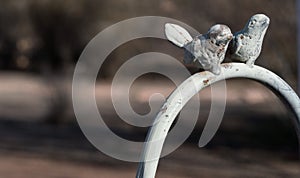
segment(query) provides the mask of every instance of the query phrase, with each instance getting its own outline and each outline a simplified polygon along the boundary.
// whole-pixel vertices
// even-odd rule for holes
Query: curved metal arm
[[[286,82],[274,73],[268,70],[258,66],[250,67],[242,63],[228,63],[226,64],[222,64],[222,75],[215,75],[209,72],[203,72],[195,74],[183,82],[169,97],[156,117],[153,125],[148,133],[147,140],[143,152],[142,159],[137,172],[137,178],[154,178],[156,172],[160,156],[165,139],[170,128],[176,117],[186,103],[197,93],[202,89],[218,81],[233,78],[245,78],[252,79],[270,87],[279,97],[285,101],[296,116],[296,125],[299,130],[300,124],[300,101],[298,96]],[[190,90],[191,87],[196,87],[196,90]],[[299,132],[297,132],[298,138],[300,137]],[[181,104],[177,105],[179,101]]]

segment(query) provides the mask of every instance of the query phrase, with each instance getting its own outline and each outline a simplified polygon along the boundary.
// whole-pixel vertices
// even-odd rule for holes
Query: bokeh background
[[[0,5],[0,169],[0,177],[20,178],[59,177],[71,178],[116,177],[134,177],[138,163],[130,163],[116,160],[101,153],[89,143],[80,130],[73,112],[71,94],[72,75],[77,61],[84,48],[94,36],[109,26],[126,19],[141,16],[164,16],[179,20],[204,33],[214,24],[219,23],[227,24],[235,32],[240,30],[251,16],[257,13],[264,13],[270,17],[271,23],[266,35],[261,56],[257,59],[257,64],[273,71],[284,79],[296,90],[297,82],[297,31],[296,0],[283,1],[273,0],[212,0],[208,1],[198,0],[183,1],[177,0],[97,0],[21,0],[1,0]],[[156,177],[300,177],[298,143],[292,120],[293,116],[273,93],[263,86],[250,80],[229,80],[227,84],[227,107],[221,127],[212,141],[204,148],[198,148],[197,143],[209,112],[211,99],[209,87],[200,93],[201,107],[197,126],[187,141],[175,152],[161,160]],[[119,67],[130,58],[138,54],[155,51],[169,54],[182,62],[183,51],[167,41],[147,38],[130,41],[115,49],[106,60],[99,74],[96,89],[97,104],[107,123],[113,131],[125,138],[140,141],[145,139],[148,128],[136,128],[121,121],[115,112],[110,97],[111,81]],[[148,100],[151,95],[158,92],[168,96],[175,87],[173,83],[157,73],[140,76],[131,88],[130,101],[135,111],[142,114],[149,112]],[[187,66],[192,74],[199,71],[192,66]]]

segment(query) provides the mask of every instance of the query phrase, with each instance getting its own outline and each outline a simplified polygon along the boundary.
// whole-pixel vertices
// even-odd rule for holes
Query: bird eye
[[[226,33],[222,33],[221,35],[220,33],[220,37],[225,37],[229,34]]]
[[[256,24],[257,20],[256,19],[252,19],[254,20],[251,20],[250,25],[249,23],[250,27],[252,27]]]

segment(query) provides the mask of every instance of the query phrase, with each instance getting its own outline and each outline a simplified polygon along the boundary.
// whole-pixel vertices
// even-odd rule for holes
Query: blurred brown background
[[[172,0],[97,0],[68,0],[64,1],[54,0],[2,0],[0,4],[0,162],[0,177],[23,178],[54,177],[76,178],[111,177],[134,177],[138,163],[129,163],[113,159],[101,153],[90,144],[79,129],[72,109],[71,88],[73,70],[83,49],[94,36],[109,26],[126,19],[141,16],[164,16],[179,20],[204,33],[214,24],[219,23],[227,24],[235,32],[240,30],[251,16],[257,13],[264,13],[270,17],[271,24],[266,35],[261,56],[256,63],[273,71],[283,78],[296,90],[297,71],[296,20],[296,1],[260,0],[213,0],[209,1],[193,0],[188,1]],[[247,80],[232,80],[227,82],[227,106],[223,122],[217,134],[207,147],[199,149],[197,144],[210,109],[210,88],[200,93],[201,109],[197,126],[188,140],[175,152],[161,160],[156,177],[300,177],[300,172],[297,140],[291,114],[274,94],[260,84]],[[140,39],[131,41],[117,48],[107,59],[102,67],[96,87],[97,104],[107,123],[120,136],[133,140],[144,141],[148,128],[136,128],[120,121],[112,106],[110,94],[111,81],[115,73],[122,64],[135,55],[152,51],[169,54],[181,61],[184,52],[167,41],[155,39]],[[155,93],[159,92],[167,96],[175,89],[174,84],[161,75],[150,74],[142,76],[133,84],[130,99],[134,109],[139,113],[149,113],[148,97]],[[188,67],[191,73],[198,72],[194,67]]]

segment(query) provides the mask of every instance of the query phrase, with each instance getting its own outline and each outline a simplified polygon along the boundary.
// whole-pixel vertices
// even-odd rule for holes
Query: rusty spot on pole
[[[203,83],[204,85],[208,85],[210,80],[208,78],[207,80],[203,80]]]
[[[162,108],[161,108],[160,112],[165,113],[167,111],[168,107],[166,105]]]

